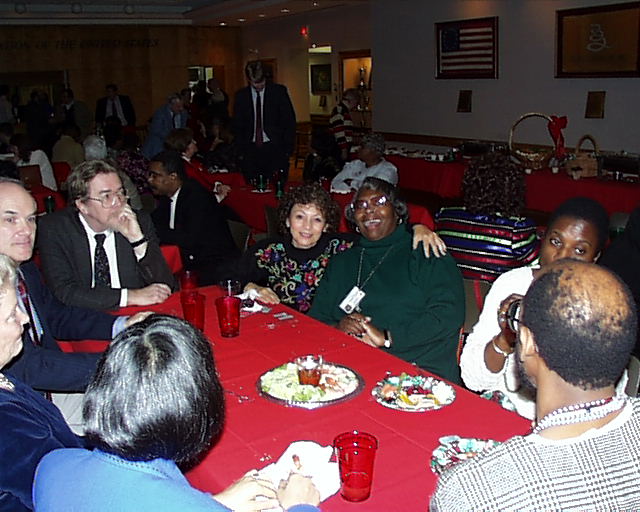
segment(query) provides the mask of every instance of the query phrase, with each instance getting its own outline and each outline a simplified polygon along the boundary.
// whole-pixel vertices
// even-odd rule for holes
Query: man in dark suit
[[[174,278],[161,252],[152,222],[147,213],[141,210],[133,211],[127,203],[126,193],[117,170],[101,159],[82,163],[76,167],[67,180],[70,206],[41,219],[38,240],[43,272],[47,283],[57,298],[65,304],[103,310],[134,305],[148,305],[165,301],[174,285]]]
[[[222,209],[214,195],[197,182],[187,178],[183,160],[177,151],[164,151],[151,159],[149,166],[150,170],[148,182],[154,194],[159,197],[158,206],[152,214],[152,218],[161,243],[176,245],[180,247],[183,263],[186,269],[197,271],[199,285],[215,284],[218,280],[225,278],[234,257],[238,257],[238,250],[234,242]]]
[[[65,400],[66,394],[84,391],[93,372],[100,354],[62,352],[56,343],[56,339],[68,340],[99,339],[109,340],[125,327],[145,317],[148,313],[140,313],[131,317],[115,316],[92,310],[64,305],[56,299],[44,283],[37,266],[31,261],[36,231],[36,203],[20,182],[6,178],[0,178],[0,214],[3,220],[0,224],[0,252],[13,260],[19,267],[18,297],[30,321],[23,334],[24,347],[22,352],[5,370],[37,390],[58,392],[52,397],[70,423],[81,422],[81,396],[74,394],[68,395],[72,400]]]
[[[129,96],[118,94],[118,89],[116,84],[110,84],[106,86],[106,96],[97,100],[96,104],[95,117],[96,124],[103,124],[106,118],[113,116],[118,117],[123,127],[127,126],[135,128],[136,124],[136,118],[135,111]]]
[[[267,82],[261,61],[250,61],[244,69],[249,85],[236,93],[232,124],[241,157],[243,172],[248,180],[254,179],[261,174],[268,180],[276,173],[282,172],[278,179],[285,181],[288,175],[289,157],[293,152],[295,139],[296,122],[294,110],[286,88],[281,85]]]

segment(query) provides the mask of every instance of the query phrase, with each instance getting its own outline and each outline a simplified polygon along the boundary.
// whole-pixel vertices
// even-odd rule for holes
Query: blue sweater
[[[212,495],[200,491],[192,487],[173,461],[158,459],[147,461],[131,461],[97,450],[90,451],[83,449],[62,449],[53,452],[44,457],[38,468],[33,490],[33,501],[37,512],[145,512],[170,512],[229,511],[226,507],[215,500]],[[298,506],[290,508],[290,512],[318,511],[317,507]]]

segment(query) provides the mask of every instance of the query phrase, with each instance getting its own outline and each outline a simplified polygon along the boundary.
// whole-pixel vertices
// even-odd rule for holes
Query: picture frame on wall
[[[498,78],[498,17],[483,18],[435,23],[436,47],[436,79],[464,79],[487,78],[494,79]]]
[[[640,1],[626,3],[588,7],[556,11],[557,34],[556,49],[556,78],[618,77],[640,77]]]
[[[332,81],[331,64],[318,64],[314,65],[310,65],[311,89],[312,94],[319,95],[324,95],[331,94],[332,88]]]

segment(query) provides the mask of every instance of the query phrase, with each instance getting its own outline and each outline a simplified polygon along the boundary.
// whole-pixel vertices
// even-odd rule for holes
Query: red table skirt
[[[596,178],[586,178],[574,180],[562,171],[555,175],[548,170],[541,170],[526,176],[526,208],[546,212],[551,212],[567,199],[577,196],[585,196],[599,201],[610,214],[614,212],[630,212],[640,204],[640,184],[601,180]],[[462,196],[461,185],[467,162],[442,163],[391,155],[386,158],[398,168],[400,188],[419,190],[433,193],[445,198],[457,198]]]

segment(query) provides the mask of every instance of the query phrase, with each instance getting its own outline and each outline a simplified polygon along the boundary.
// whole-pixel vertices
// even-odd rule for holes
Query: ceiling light
[[[291,11],[287,8],[283,8],[279,11],[282,13],[288,13]]]
[[[218,24],[221,26],[226,26],[227,24],[226,22],[222,21]]]
[[[261,18],[265,18],[266,16],[266,14],[262,13],[258,14],[258,17]]]
[[[237,21],[240,22],[245,22],[246,20],[246,18],[238,18]]]
[[[319,6],[319,2],[317,1],[313,1],[313,4],[311,4],[315,7],[318,7]]]

